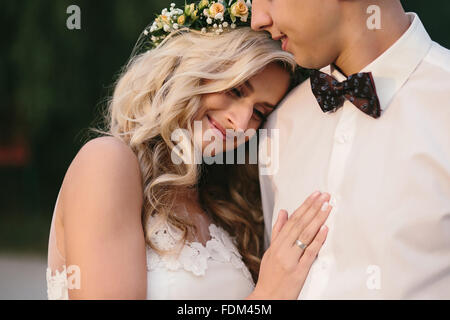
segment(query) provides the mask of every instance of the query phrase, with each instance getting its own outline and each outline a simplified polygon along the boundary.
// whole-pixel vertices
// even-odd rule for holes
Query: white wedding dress
[[[149,236],[157,247],[164,250],[178,248],[179,254],[160,256],[147,245],[147,299],[157,299],[161,300],[170,299],[203,300],[234,299],[238,300],[246,298],[254,289],[254,283],[249,271],[243,262],[233,240],[225,230],[213,224],[205,224],[200,228],[208,231],[210,240],[203,244],[197,241],[187,242],[183,245],[180,241],[181,235],[178,229],[173,228],[166,223],[158,223],[157,218],[150,218],[147,227],[155,226],[155,230]],[[68,299],[68,287],[67,272],[64,258],[57,249],[54,221],[52,221],[49,243],[49,267],[47,271],[47,289],[48,299]]]

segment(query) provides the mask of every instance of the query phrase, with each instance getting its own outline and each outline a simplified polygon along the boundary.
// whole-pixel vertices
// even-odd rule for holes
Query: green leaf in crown
[[[176,4],[172,3],[169,8],[163,9],[160,15],[156,17],[152,24],[143,31],[145,49],[151,49],[157,47],[170,33],[181,29],[192,30],[197,30],[204,34],[211,33],[219,35],[223,32],[227,30],[242,26],[250,26],[251,10],[251,0],[220,0],[214,1],[206,0],[202,0],[194,3],[185,3],[184,9],[176,8]]]

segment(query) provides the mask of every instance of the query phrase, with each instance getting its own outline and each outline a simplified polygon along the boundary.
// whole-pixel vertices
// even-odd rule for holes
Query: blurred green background
[[[99,110],[104,106],[120,67],[126,62],[139,34],[152,19],[155,13],[168,6],[170,2],[158,0],[142,1],[106,0],[87,1],[45,0],[1,1],[0,15],[2,51],[0,50],[0,205],[0,253],[11,252],[46,254],[49,229],[56,198],[66,170],[79,149],[88,139],[87,128],[99,122]],[[445,47],[450,47],[450,2],[441,0],[403,0],[405,10],[418,13],[432,38]],[[74,4],[81,8],[81,30],[70,30],[66,29],[67,7]],[[173,1],[179,5],[185,2]]]

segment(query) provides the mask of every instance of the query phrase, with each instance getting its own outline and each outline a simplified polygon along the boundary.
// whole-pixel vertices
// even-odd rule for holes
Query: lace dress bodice
[[[235,245],[233,238],[223,229],[213,224],[209,224],[209,231],[210,239],[205,244],[195,241],[181,242],[181,232],[167,223],[163,223],[152,217],[148,221],[147,230],[151,230],[149,236],[155,247],[161,250],[170,250],[174,253],[160,255],[148,245],[146,250],[147,260],[147,299],[187,299],[192,300],[199,299],[203,300],[212,299],[244,299],[254,290],[254,284],[250,272],[242,260],[241,256]],[[47,274],[48,299],[67,299],[67,275],[65,265],[61,272],[56,271],[53,275],[49,268]]]

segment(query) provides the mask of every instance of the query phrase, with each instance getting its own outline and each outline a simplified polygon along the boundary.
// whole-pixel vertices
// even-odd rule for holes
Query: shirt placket
[[[346,100],[342,108],[336,112],[341,112],[333,137],[332,150],[329,162],[327,178],[327,191],[331,194],[330,204],[333,208],[326,223],[329,228],[328,236],[324,246],[319,253],[316,263],[314,275],[314,292],[311,292],[313,296],[322,296],[330,279],[331,272],[335,264],[335,258],[331,249],[327,244],[332,243],[333,239],[335,222],[341,213],[339,208],[342,200],[341,193],[341,189],[344,178],[346,174],[345,170],[352,147],[356,129],[357,112],[361,112],[356,107]]]

